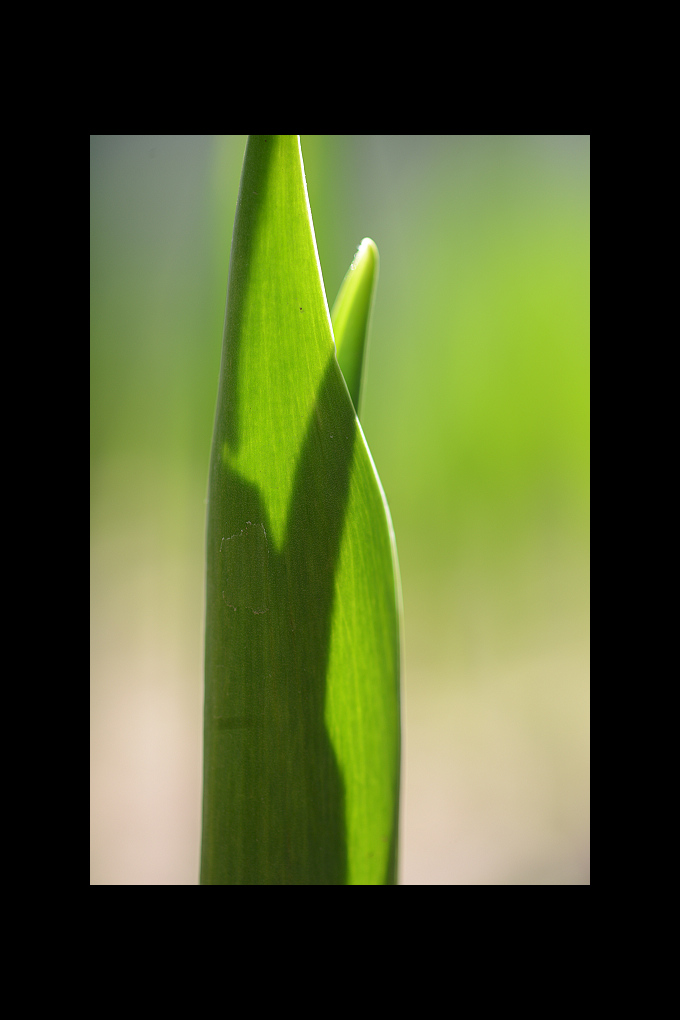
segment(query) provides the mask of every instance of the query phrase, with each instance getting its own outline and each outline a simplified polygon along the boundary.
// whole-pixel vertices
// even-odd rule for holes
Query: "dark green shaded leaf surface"
[[[400,739],[400,596],[394,539],[384,495],[338,363],[316,249],[298,138],[294,136],[252,136],[247,144],[235,222],[208,498],[202,884],[392,884],[396,883]]]

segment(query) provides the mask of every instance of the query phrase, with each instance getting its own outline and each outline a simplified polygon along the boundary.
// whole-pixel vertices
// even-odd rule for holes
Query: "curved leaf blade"
[[[396,880],[400,734],[399,730],[400,608],[394,539],[384,496],[337,361],[308,202],[299,141],[295,136],[253,136],[248,140],[234,227],[224,339],[209,481],[207,541],[202,884],[393,884]]]
[[[360,405],[370,323],[378,279],[379,257],[377,246],[370,238],[364,238],[361,242],[337,295],[331,314],[339,364],[347,384],[355,408],[360,417]]]

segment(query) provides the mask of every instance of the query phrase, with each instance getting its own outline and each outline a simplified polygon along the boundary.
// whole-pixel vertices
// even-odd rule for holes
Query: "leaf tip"
[[[370,260],[370,266],[377,268],[379,263],[379,253],[376,243],[370,238],[366,236],[360,243],[351,265],[351,269],[355,269],[358,265],[366,260]]]

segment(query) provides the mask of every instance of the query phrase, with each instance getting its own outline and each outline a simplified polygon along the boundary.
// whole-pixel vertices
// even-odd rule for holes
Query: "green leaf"
[[[360,417],[360,400],[371,314],[377,285],[379,261],[377,245],[369,238],[364,238],[361,243],[339,290],[331,315],[337,351],[338,362],[345,378],[354,405]]]
[[[337,360],[308,201],[299,141],[296,136],[251,136],[247,142],[233,235],[223,349],[209,480],[207,546],[202,884],[396,884],[400,750],[400,594],[394,537],[385,498]]]

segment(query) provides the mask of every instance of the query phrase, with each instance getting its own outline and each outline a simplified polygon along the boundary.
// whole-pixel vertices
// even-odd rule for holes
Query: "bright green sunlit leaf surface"
[[[377,246],[370,238],[364,238],[361,243],[337,295],[331,314],[337,349],[338,361],[358,416],[361,412],[360,401],[365,374],[364,367],[371,312],[377,284],[379,260]]]
[[[400,745],[400,597],[394,538],[384,495],[338,363],[317,252],[297,136],[251,136],[247,144],[234,227],[221,370],[210,472],[207,532],[206,636],[202,884],[394,884],[396,880]]]

